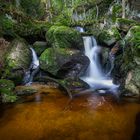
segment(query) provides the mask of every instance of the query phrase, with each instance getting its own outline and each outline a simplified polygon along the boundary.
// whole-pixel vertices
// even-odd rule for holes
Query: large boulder
[[[24,75],[25,69],[26,71],[29,67],[32,59],[32,54],[30,49],[26,43],[23,39],[16,39],[10,44],[10,48],[11,48],[8,53],[6,59],[6,71],[7,69],[6,77],[7,77],[13,80],[17,83],[21,83],[22,80]]]
[[[131,28],[130,29],[127,34],[125,38],[126,45],[124,49],[124,53],[121,55],[117,56],[115,63],[114,72],[116,80],[118,80],[121,86],[121,88],[124,92],[125,93],[131,93],[132,95],[136,94],[135,95],[139,96],[140,91],[140,87],[139,83],[140,79],[139,74],[140,76],[140,46],[140,28],[139,26],[135,26]]]
[[[46,39],[51,43],[53,47],[66,48],[72,48],[82,50],[84,50],[84,46],[81,34],[77,31],[75,29],[65,26],[59,26],[55,25],[51,27],[46,34]]]
[[[107,30],[103,30],[99,35],[98,38],[99,42],[108,46],[110,46],[114,44],[116,43],[114,42],[118,42],[116,41],[120,40],[121,37],[118,31],[115,27],[113,27]]]
[[[72,49],[64,48],[48,48],[41,54],[40,59],[40,65],[41,69],[54,75],[58,77],[64,78],[65,77],[73,77],[82,75],[86,70],[89,64],[89,59],[87,57],[80,53],[80,51]]]

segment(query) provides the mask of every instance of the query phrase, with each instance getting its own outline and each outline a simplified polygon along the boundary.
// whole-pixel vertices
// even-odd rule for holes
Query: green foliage
[[[22,8],[27,14],[33,18],[38,19],[39,19],[44,16],[45,11],[45,7],[44,3],[41,2],[41,0],[20,0],[20,4]]]
[[[111,16],[112,21],[115,22],[117,20],[115,19],[121,17],[122,12],[122,8],[121,4],[117,3],[116,3],[111,7],[110,11],[111,10],[109,15],[109,19]]]
[[[3,16],[5,15],[0,15],[0,30],[2,33],[3,34],[9,35],[12,36],[16,36],[16,34],[14,32],[13,28],[15,24],[15,22],[11,17],[11,16],[7,14],[8,15]]]
[[[139,56],[140,58],[140,47],[139,49],[140,43],[140,26],[133,26],[129,31],[126,36],[125,39],[125,40],[129,46],[131,46],[133,53],[135,56]]]

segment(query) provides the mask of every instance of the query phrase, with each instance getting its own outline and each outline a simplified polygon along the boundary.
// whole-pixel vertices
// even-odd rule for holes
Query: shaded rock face
[[[45,50],[40,57],[40,65],[41,69],[54,75],[61,78],[68,77],[73,77],[82,75],[86,70],[89,64],[89,59],[87,57],[80,53],[80,51],[71,49],[61,48],[49,48]]]
[[[11,48],[8,53],[6,59],[6,67],[7,71],[9,71],[8,75],[6,76],[11,79],[17,83],[21,83],[22,79],[23,79],[24,71],[28,69],[30,65],[32,59],[32,55],[30,50],[28,46],[25,42],[24,40],[20,39],[16,39],[10,44],[10,48]]]
[[[38,56],[42,55],[40,54],[43,53],[43,50],[44,52],[47,47],[47,42],[41,41],[36,41],[35,43],[34,41],[33,47]]]
[[[140,30],[139,26],[133,26],[128,32],[124,39],[125,39],[126,45],[124,49],[124,53],[118,56],[117,57],[115,61],[114,74],[115,78],[116,78],[115,80],[119,81],[119,82],[121,86],[122,91],[127,94],[136,95],[138,97],[139,97],[140,91],[140,83],[139,85],[140,77],[140,50],[139,46],[140,38],[138,34],[140,34]]]

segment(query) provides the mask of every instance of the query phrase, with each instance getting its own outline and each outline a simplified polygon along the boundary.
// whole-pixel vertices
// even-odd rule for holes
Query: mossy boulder
[[[10,44],[10,48],[11,48],[8,53],[6,59],[6,68],[5,68],[7,72],[4,76],[13,80],[17,83],[20,83],[22,80],[24,75],[24,71],[28,69],[30,65],[32,58],[31,50],[29,48],[27,43],[26,45],[26,42],[22,39],[16,39]]]
[[[85,71],[88,66],[89,62],[89,59],[87,57],[80,53],[80,51],[72,49],[66,48],[48,48],[41,54],[40,59],[40,68],[47,72],[48,72],[56,76],[61,77],[73,76],[77,76],[83,72],[84,71]]]
[[[140,31],[140,27],[138,26],[135,26],[131,27],[124,39],[126,43],[125,44],[127,45],[125,45],[123,54],[122,54],[118,56],[117,57],[115,61],[114,73],[116,76],[121,86],[122,92],[128,94],[126,93],[131,93],[133,95],[135,94],[139,96],[138,94],[140,93],[140,87],[139,85],[140,77],[139,78],[140,73],[139,69],[140,69],[140,35],[139,37]],[[123,78],[122,76],[123,74]]]
[[[15,102],[17,98],[13,91],[15,87],[14,83],[10,80],[2,79],[0,79],[0,93],[2,100],[2,102]]]
[[[47,42],[41,41],[36,41],[35,43],[34,41],[33,47],[38,56],[40,56],[43,51],[45,51],[45,50],[47,47]]]
[[[98,39],[101,44],[106,44],[104,45],[111,46],[112,45],[119,40],[120,40],[120,36],[121,38],[119,31],[114,27],[110,28],[112,29],[104,30],[99,34]]]
[[[46,39],[51,43],[53,47],[66,48],[73,48],[81,50],[84,50],[84,46],[81,34],[77,31],[75,29],[65,26],[61,26],[55,25],[51,27],[46,34]]]
[[[138,25],[140,25],[139,23],[134,20],[127,19],[121,18],[117,18],[116,21],[116,25],[118,29],[123,31],[126,32],[133,26]]]

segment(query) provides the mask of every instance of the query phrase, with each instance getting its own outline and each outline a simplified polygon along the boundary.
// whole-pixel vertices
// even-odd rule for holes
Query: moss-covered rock
[[[43,51],[45,51],[45,50],[47,47],[47,42],[41,41],[36,41],[33,45],[33,47],[38,56],[40,56]]]
[[[87,66],[88,68],[89,61],[87,57],[82,54],[77,50],[66,48],[48,48],[41,54],[40,59],[40,65],[41,69],[54,75],[60,77],[65,77],[67,75],[71,76],[75,76],[81,74],[82,71],[86,70]]]
[[[134,20],[127,19],[121,18],[117,18],[116,21],[116,25],[118,29],[123,31],[126,32],[133,26],[138,25],[140,24]]]
[[[11,48],[8,53],[6,59],[6,69],[5,67],[6,71],[5,74],[2,76],[9,78],[13,80],[17,83],[20,83],[22,81],[24,73],[24,70],[28,69],[30,65],[32,57],[31,51],[30,50],[28,46],[24,40],[20,39],[16,39],[10,44],[10,48]]]
[[[17,98],[13,91],[15,87],[14,83],[10,80],[2,79],[0,79],[0,94],[2,98],[2,102],[15,102]]]
[[[120,40],[121,37],[118,31],[115,27],[110,28],[112,29],[104,30],[99,34],[98,38],[100,43],[102,43],[108,46],[110,46],[119,40]]]
[[[121,84],[120,84],[122,89],[126,94],[128,93],[133,95],[135,94],[139,96],[138,94],[140,93],[140,84],[139,86],[140,76],[139,78],[140,73],[139,68],[140,70],[140,46],[139,48],[140,42],[140,35],[139,37],[140,31],[140,27],[138,26],[135,26],[131,27],[124,39],[126,43],[126,44],[124,48],[124,53],[121,55],[117,56],[115,63],[114,72],[114,73],[118,79]],[[123,78],[122,76],[123,74]]]
[[[72,28],[65,26],[61,26],[55,25],[51,27],[46,34],[46,39],[51,43],[53,47],[66,48],[73,48],[81,50],[84,50],[84,46],[81,34],[79,32]]]
[[[28,46],[25,42],[25,41],[20,39],[16,39],[11,43],[11,47],[10,47],[11,49],[8,54],[6,60],[8,68],[9,66],[12,69],[20,69],[18,68],[28,69],[29,66],[31,62],[31,52]]]
[[[82,80],[78,78],[65,78],[67,79],[60,80],[60,83],[69,89],[73,95],[77,95],[75,94],[82,90],[84,89],[84,90],[89,88],[89,85]]]

